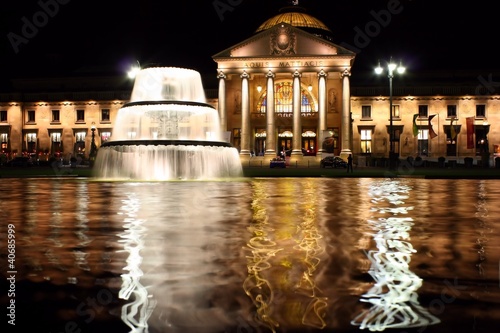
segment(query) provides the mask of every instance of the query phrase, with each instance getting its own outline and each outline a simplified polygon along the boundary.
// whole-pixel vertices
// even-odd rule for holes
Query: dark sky
[[[198,0],[182,1],[152,0],[130,1],[62,0],[21,0],[4,2],[1,13],[0,80],[4,83],[11,77],[36,77],[101,73],[124,73],[136,60],[143,64],[153,62],[168,66],[186,67],[197,70],[203,74],[216,75],[216,65],[211,56],[251,36],[257,27],[268,18],[274,16],[288,0]],[[305,7],[309,13],[323,21],[333,32],[335,44],[352,47],[358,53],[352,73],[371,70],[379,60],[393,58],[404,62],[409,71],[417,73],[439,69],[468,70],[477,71],[477,75],[485,75],[493,69],[500,69],[498,50],[498,21],[493,1],[479,0],[463,4],[453,1],[417,0],[382,0],[300,0],[300,5]]]

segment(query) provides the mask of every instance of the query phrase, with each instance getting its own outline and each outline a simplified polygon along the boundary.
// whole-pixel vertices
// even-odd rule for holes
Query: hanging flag
[[[433,130],[432,126],[431,121],[436,115],[435,113],[434,115],[430,115],[428,119],[428,127],[429,135],[431,139],[436,137],[439,135]]]
[[[414,114],[413,117],[413,134],[414,136],[418,136],[418,127],[416,121],[419,115],[420,114]]]
[[[473,149],[474,147],[474,141],[473,137],[474,133],[474,117],[467,117],[466,119],[467,139],[467,149]]]
[[[457,135],[455,127],[452,122],[456,120],[456,118],[452,118],[451,120],[450,127],[451,139],[454,140],[455,140]]]

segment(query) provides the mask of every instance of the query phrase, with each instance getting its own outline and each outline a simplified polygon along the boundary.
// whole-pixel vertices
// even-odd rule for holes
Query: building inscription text
[[[253,68],[257,68],[280,67],[284,68],[295,67],[312,67],[323,66],[323,62],[321,61],[292,61],[288,62],[276,62],[278,63],[270,62],[252,62],[244,63],[244,67]],[[275,65],[278,64],[278,66]]]

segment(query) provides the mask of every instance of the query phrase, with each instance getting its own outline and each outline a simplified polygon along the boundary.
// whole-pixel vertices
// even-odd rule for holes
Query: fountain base
[[[198,180],[217,179],[242,176],[242,168],[237,149],[227,142],[209,141],[181,140],[127,140],[107,142],[99,148],[99,156],[94,167],[99,172],[98,177],[105,179],[127,180],[129,179],[152,180]]]

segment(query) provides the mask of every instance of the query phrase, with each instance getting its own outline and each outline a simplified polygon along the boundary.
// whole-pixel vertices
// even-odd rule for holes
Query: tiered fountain
[[[222,136],[218,112],[211,105],[207,105],[200,74],[195,70],[171,67],[153,67],[140,70],[136,77],[130,101],[119,110],[110,140],[101,144],[94,166],[97,177],[108,179],[169,180],[197,180],[236,177],[242,176],[242,168],[238,152],[230,143],[221,140]]]

